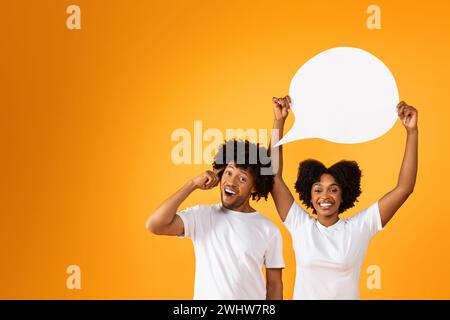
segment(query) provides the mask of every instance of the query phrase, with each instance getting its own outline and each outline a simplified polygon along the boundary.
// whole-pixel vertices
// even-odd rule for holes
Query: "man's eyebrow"
[[[244,170],[246,169],[240,169],[240,173],[241,172],[247,176],[248,178],[248,173]],[[236,169],[236,168],[233,164],[229,163],[228,166],[229,167],[234,168],[232,169]]]
[[[241,169],[240,172],[244,173],[247,177],[248,175],[248,174],[245,170]]]

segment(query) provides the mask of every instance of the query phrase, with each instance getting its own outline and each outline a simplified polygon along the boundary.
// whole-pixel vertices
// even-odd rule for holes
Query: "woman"
[[[362,263],[371,238],[385,226],[414,190],[417,171],[418,155],[418,114],[416,109],[401,101],[397,106],[397,113],[405,128],[407,135],[404,156],[397,184],[393,189],[372,205],[348,219],[340,219],[339,215],[353,206],[361,192],[360,187],[361,172],[356,161],[341,161],[328,168],[316,160],[307,160],[300,163],[295,189],[306,208],[311,208],[316,217],[312,217],[297,203],[282,178],[282,146],[277,150],[272,150],[273,161],[279,160],[278,170],[276,174],[272,194],[279,215],[292,236],[294,250],[296,258],[296,277],[294,289],[294,299],[359,299],[359,280]],[[282,136],[285,120],[288,115],[291,103],[290,96],[282,98],[273,98],[274,120],[273,128],[279,130],[279,137]],[[276,144],[279,139],[272,139],[272,146]]]

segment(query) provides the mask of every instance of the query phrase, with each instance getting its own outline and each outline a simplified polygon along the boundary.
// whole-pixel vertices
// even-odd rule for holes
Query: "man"
[[[258,201],[261,197],[266,199],[273,186],[274,174],[267,174],[270,164],[266,149],[250,142],[231,140],[220,146],[213,164],[214,172],[207,171],[189,181],[179,190],[160,205],[147,221],[147,229],[155,234],[187,237],[193,240],[196,258],[196,265],[194,299],[282,299],[282,269],[284,265],[281,234],[277,227],[268,219],[251,207],[250,198]],[[220,184],[221,203],[213,205],[198,205],[178,212],[179,205],[196,189],[209,190]],[[266,268],[266,284],[262,272],[263,263]]]

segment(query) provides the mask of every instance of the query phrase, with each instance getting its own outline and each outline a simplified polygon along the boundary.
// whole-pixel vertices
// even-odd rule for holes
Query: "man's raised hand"
[[[212,171],[208,170],[193,179],[192,181],[195,187],[196,188],[204,190],[212,189],[219,184],[220,180],[217,174]]]

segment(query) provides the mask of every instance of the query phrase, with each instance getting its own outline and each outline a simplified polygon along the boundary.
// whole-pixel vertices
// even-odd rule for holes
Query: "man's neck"
[[[255,209],[250,206],[249,202],[247,202],[238,207],[229,208],[224,205],[225,208],[231,210],[244,213],[251,213],[256,211]]]

